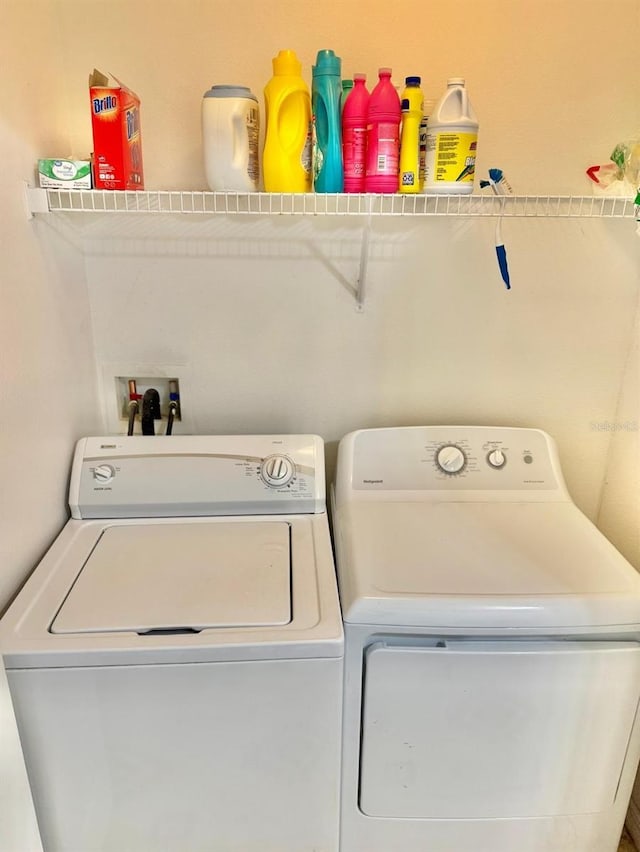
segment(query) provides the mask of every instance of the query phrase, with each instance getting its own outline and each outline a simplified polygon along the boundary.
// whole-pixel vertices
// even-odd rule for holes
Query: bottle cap
[[[272,61],[274,75],[300,75],[302,70],[302,66],[293,50],[280,50],[278,54]]]
[[[386,76],[391,77],[392,73],[392,69],[388,67],[383,67],[379,68],[378,73],[379,77],[381,77]]]
[[[244,98],[253,100],[257,102],[256,96],[252,94],[249,88],[241,85],[232,85],[221,84],[213,85],[208,91],[204,93],[204,98]]]
[[[366,74],[362,73],[355,73],[353,77],[354,82],[359,80],[366,81]]]
[[[405,78],[405,85],[410,86],[420,86],[421,82],[421,77],[417,76],[410,76]]]
[[[465,86],[465,78],[459,77],[453,77],[448,79],[447,83],[448,87],[455,86]]]
[[[312,68],[312,76],[325,75],[337,75],[339,78],[341,71],[341,62],[340,57],[336,56],[333,50],[326,49],[318,51],[316,60],[316,64]]]

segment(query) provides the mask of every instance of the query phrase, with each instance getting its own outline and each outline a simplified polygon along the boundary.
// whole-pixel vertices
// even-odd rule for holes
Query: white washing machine
[[[45,852],[335,852],[338,841],[340,738],[343,656],[343,635],[325,505],[323,442],[314,436],[205,437],[83,438],[75,452],[70,489],[71,518],[0,624],[0,639]]]
[[[553,441],[543,432],[531,429],[470,427],[418,427],[358,431],[345,437],[339,447],[333,519],[337,569],[345,630],[345,694],[344,699],[341,852],[616,852],[640,752],[637,712],[640,693],[640,576],[573,504],[566,490]]]

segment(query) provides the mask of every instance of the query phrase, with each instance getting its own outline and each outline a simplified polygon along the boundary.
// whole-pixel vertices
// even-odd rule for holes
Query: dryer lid
[[[336,512],[334,523],[337,565],[345,623],[480,629],[547,628],[556,629],[640,625],[640,576],[581,512],[572,503],[387,503],[380,501],[347,503]]]
[[[51,631],[58,634],[133,632],[141,634],[168,631],[199,631],[209,628],[285,625],[291,621],[291,565],[289,524],[285,522],[231,522],[197,524],[174,523],[127,526],[114,525],[105,529],[82,568],[52,624]]]

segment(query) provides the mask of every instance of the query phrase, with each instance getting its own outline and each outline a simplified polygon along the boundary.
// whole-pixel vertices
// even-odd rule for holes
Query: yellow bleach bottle
[[[405,88],[401,96],[401,131],[399,193],[417,193],[421,190],[420,181],[420,127],[423,116],[423,96],[420,88],[421,78],[417,76],[405,77]]]
[[[273,60],[273,76],[264,88],[266,122],[263,167],[264,189],[268,192],[310,192],[312,184],[312,144],[311,101],[309,89],[301,75],[301,64],[293,50],[281,50]]]
[[[428,119],[427,126],[425,175],[425,191],[429,194],[467,194],[473,191],[478,130],[478,121],[469,100],[464,79],[458,77],[448,79],[447,89]]]

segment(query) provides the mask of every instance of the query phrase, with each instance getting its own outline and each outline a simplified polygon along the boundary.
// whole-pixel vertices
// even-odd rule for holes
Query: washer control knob
[[[461,471],[466,462],[466,458],[464,452],[458,447],[454,445],[445,445],[438,450],[436,456],[436,462],[441,471],[448,474],[455,474]]]
[[[272,487],[282,487],[288,484],[294,476],[295,470],[294,465],[288,457],[280,455],[274,455],[266,458],[262,463],[260,470],[261,477],[266,484]]]
[[[93,471],[93,476],[95,481],[101,483],[108,483],[115,477],[115,470],[111,465],[105,464],[98,464]]]
[[[494,449],[488,454],[487,459],[490,466],[496,469],[502,468],[506,463],[506,457],[503,451],[499,449]]]

